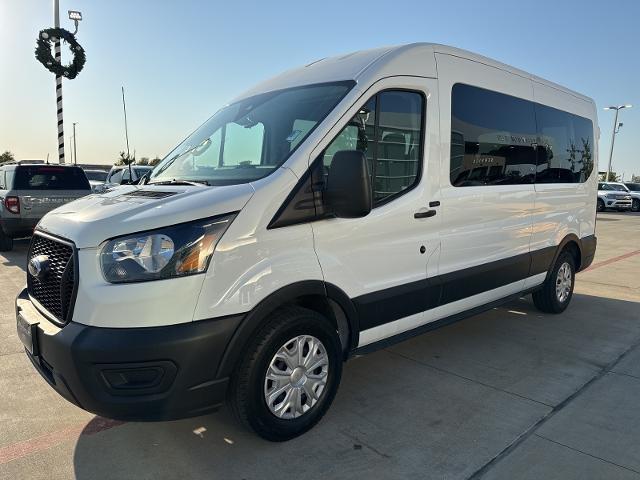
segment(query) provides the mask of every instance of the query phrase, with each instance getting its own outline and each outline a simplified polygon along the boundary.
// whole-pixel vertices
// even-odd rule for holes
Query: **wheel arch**
[[[583,257],[582,250],[582,243],[580,238],[576,234],[570,233],[564,237],[562,241],[558,245],[548,271],[548,276],[549,275],[559,256],[565,251],[569,251],[573,255],[575,262],[575,270],[576,272],[580,271]]]
[[[359,334],[357,312],[349,297],[338,287],[320,280],[310,280],[293,283],[277,290],[263,300],[247,314],[236,329],[227,345],[217,372],[217,378],[223,378],[231,375],[254,334],[260,329],[271,313],[280,308],[287,305],[296,305],[316,311],[331,321],[338,331],[343,348],[344,357],[357,346]]]

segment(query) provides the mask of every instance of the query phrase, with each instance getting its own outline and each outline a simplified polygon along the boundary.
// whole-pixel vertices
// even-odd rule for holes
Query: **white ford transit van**
[[[227,401],[242,422],[269,440],[287,440],[310,429],[330,407],[340,381],[343,361],[487,309],[529,292],[541,311],[560,314],[571,301],[575,273],[591,264],[595,250],[597,123],[594,101],[570,90],[478,55],[439,45],[415,44],[366,51],[320,60],[260,84],[219,111],[165,157],[141,185],[124,186],[70,203],[46,215],[37,226],[28,255],[27,288],[16,298],[17,328],[30,360],[49,384],[70,402],[103,416],[127,420],[162,420],[212,412]]]

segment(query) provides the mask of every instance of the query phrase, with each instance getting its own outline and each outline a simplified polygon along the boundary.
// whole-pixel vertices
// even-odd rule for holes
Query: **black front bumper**
[[[243,316],[233,316],[169,326],[142,328],[98,328],[71,322],[63,327],[56,326],[42,315],[31,302],[25,288],[16,299],[16,314],[39,324],[33,328],[37,348],[34,355],[26,352],[33,364],[47,382],[62,396],[79,407],[107,418],[142,421],[167,420],[194,416],[217,410],[224,402],[228,378],[215,378],[218,367],[230,339]]]

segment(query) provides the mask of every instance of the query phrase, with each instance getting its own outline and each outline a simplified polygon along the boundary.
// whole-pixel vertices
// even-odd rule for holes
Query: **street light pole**
[[[71,125],[73,125],[73,152],[74,162],[76,166],[77,164],[77,158],[76,139],[76,128],[75,128],[78,122],[75,122]]]
[[[603,108],[606,110],[615,110],[615,114],[613,126],[612,135],[608,165],[605,181],[609,181],[612,163],[612,158],[614,147],[615,137],[619,130],[618,125],[618,120],[619,110],[626,108],[630,108],[633,106],[628,104],[626,105],[614,106],[610,106]]]

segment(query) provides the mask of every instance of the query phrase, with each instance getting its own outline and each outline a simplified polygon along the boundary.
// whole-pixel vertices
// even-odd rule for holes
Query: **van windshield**
[[[342,99],[351,88],[355,82],[336,82],[298,87],[262,94],[239,101],[220,110],[164,158],[153,171],[149,183],[198,182],[210,185],[227,185],[251,182],[266,176],[278,168]]]

